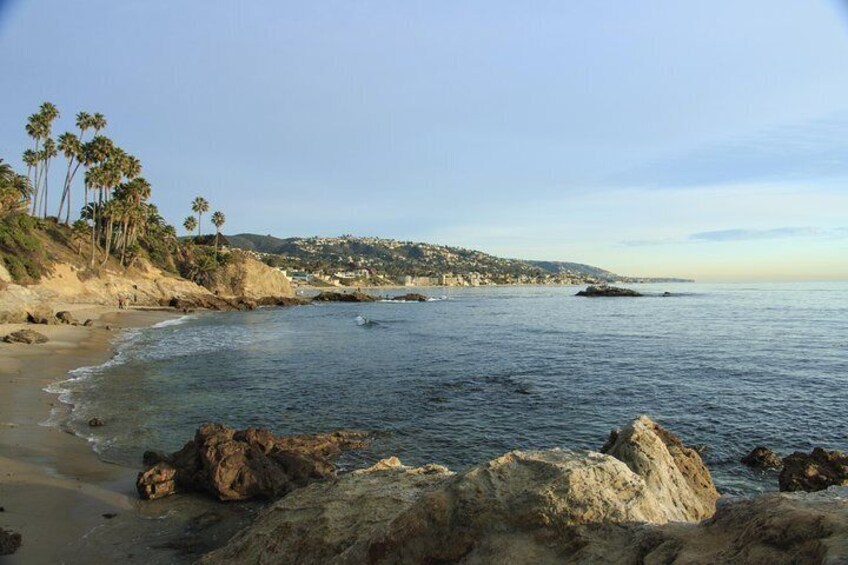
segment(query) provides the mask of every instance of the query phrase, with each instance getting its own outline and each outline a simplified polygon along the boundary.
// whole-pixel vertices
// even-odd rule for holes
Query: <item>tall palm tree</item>
[[[80,138],[76,135],[70,132],[66,132],[58,137],[58,148],[63,154],[67,160],[67,166],[62,195],[61,196],[57,217],[61,218],[63,211],[67,203],[67,213],[65,223],[68,224],[71,206],[70,197],[70,191],[73,178],[80,165],[79,161],[82,156],[82,144]]]
[[[215,243],[216,257],[217,259],[218,249],[218,245],[221,227],[224,225],[226,219],[224,214],[220,211],[216,211],[211,215],[211,220],[216,229]]]
[[[189,216],[184,219],[183,226],[188,233],[192,233],[197,227],[197,219],[193,216]]]
[[[198,217],[197,224],[198,236],[202,235],[201,234],[202,218],[202,214],[209,210],[209,202],[204,198],[198,195],[192,203],[192,211],[197,213]]]

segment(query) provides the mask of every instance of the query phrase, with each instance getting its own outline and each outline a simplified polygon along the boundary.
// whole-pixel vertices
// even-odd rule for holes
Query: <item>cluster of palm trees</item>
[[[209,202],[201,196],[197,196],[192,202],[191,209],[198,217],[189,216],[184,219],[183,226],[187,232],[192,233],[197,229],[197,236],[200,237],[202,233],[202,215],[209,211]],[[214,211],[211,217],[211,223],[216,227],[215,242],[215,247],[217,252],[221,228],[224,224],[226,220],[225,215],[219,211]]]
[[[53,123],[61,116],[58,107],[47,101],[27,121],[26,130],[32,141],[32,147],[23,152],[23,161],[27,168],[27,186],[25,199],[29,202],[29,211],[33,216],[46,218],[48,214],[49,185],[48,181],[51,162],[61,152],[66,161],[64,179],[56,218],[68,225],[70,221],[74,183],[79,171],[83,170],[83,204],[79,219],[73,225],[74,237],[81,243],[84,233],[90,241],[90,260],[93,267],[99,259],[104,265],[114,254],[124,266],[136,255],[139,240],[151,231],[176,241],[176,231],[165,223],[155,206],[148,203],[152,186],[141,176],[142,168],[140,160],[127,152],[101,133],[107,126],[107,119],[100,113],[78,112],[75,122],[78,132],[64,132],[54,141],[52,134]]]
[[[17,174],[9,164],[0,159],[0,214],[16,211],[26,206],[31,192],[31,187],[29,179],[23,175]]]

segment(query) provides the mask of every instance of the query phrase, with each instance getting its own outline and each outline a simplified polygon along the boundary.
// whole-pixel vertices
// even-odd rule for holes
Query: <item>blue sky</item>
[[[249,231],[280,236],[362,234],[463,245],[507,256],[581,261],[633,275],[680,275],[704,279],[848,279],[848,10],[843,2],[800,0],[592,2],[422,2],[122,1],[0,0],[0,63],[4,78],[0,98],[0,156],[16,164],[25,145],[24,120],[44,99],[56,103],[64,113],[58,131],[68,128],[78,110],[102,111],[109,120],[108,134],[142,160],[156,200],[168,219],[179,224],[195,194],[203,194],[229,217],[225,232]]]

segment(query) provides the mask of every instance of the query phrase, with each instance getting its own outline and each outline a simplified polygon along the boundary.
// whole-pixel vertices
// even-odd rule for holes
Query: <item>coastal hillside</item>
[[[686,279],[628,277],[593,266],[570,262],[532,261],[499,257],[479,251],[458,247],[373,237],[359,237],[348,235],[337,237],[296,237],[283,239],[272,236],[245,233],[225,236],[230,246],[257,253],[270,264],[290,270],[330,275],[340,271],[367,270],[372,278],[378,278],[397,283],[409,278],[429,277],[448,278],[457,277],[468,282],[507,284],[514,283],[532,284],[549,283],[576,284],[619,281],[626,282],[684,282]]]

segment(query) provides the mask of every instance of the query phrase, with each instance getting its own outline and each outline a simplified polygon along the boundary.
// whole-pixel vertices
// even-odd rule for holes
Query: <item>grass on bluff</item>
[[[54,224],[54,229],[50,229],[45,225],[47,221],[38,219],[22,213],[8,215],[0,220],[0,259],[14,282],[22,284],[29,284],[38,282],[43,276],[50,273],[52,262],[47,250],[50,246],[50,239],[55,238],[64,243],[65,238]]]

